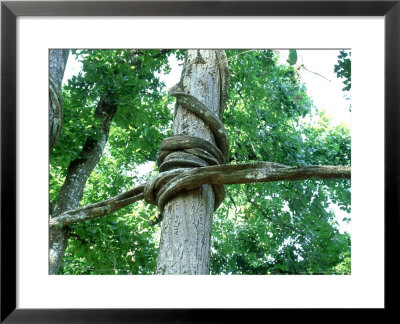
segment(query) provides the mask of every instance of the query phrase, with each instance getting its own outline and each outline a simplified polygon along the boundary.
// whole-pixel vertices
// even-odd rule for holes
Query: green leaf
[[[289,54],[287,62],[291,65],[293,65],[297,63],[297,58],[298,60],[297,54],[297,50],[293,49],[290,49],[289,52]]]

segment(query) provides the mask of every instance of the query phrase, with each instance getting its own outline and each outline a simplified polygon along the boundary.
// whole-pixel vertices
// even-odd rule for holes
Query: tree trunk
[[[99,131],[100,138],[96,141],[89,137],[86,142],[82,150],[82,154],[83,158],[78,158],[70,162],[68,169],[66,178],[60,192],[52,217],[55,218],[64,212],[78,207],[83,194],[84,188],[87,180],[100,159],[107,141],[111,122],[116,110],[115,105],[109,103],[105,96],[99,103],[96,109],[95,116],[100,119],[101,123]],[[69,230],[65,227],[50,227],[50,236],[49,245],[50,249],[49,266],[49,274],[57,274],[63,256],[68,243],[69,235]]]
[[[210,252],[212,221],[212,216],[214,208],[214,193],[211,185],[205,184],[196,189],[180,193],[166,204],[163,213],[163,219],[161,227],[161,235],[157,268],[156,274],[209,274]],[[221,85],[220,73],[215,50],[188,50],[181,78],[181,85],[185,91],[203,102],[215,116],[219,118]],[[175,134],[181,134],[199,137],[215,143],[214,136],[208,126],[198,117],[181,106],[177,105],[175,114],[173,130]]]
[[[63,78],[65,69],[69,54],[69,50],[66,49],[62,50],[49,50],[49,149],[51,150],[55,145],[59,137],[61,131],[62,123],[62,113],[61,88]]]

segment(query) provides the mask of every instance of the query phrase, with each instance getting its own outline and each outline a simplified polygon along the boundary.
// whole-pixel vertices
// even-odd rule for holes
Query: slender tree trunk
[[[157,268],[156,274],[209,274],[210,252],[212,217],[214,206],[214,195],[212,187],[207,184],[193,190],[182,192],[168,202],[164,208]],[[215,116],[219,117],[220,101],[220,77],[218,63],[215,51],[211,50],[188,50],[181,79],[184,90],[204,103]],[[200,118],[178,105],[176,109],[173,129],[175,134],[181,134],[199,137],[215,143],[214,137],[210,129]]]
[[[59,137],[61,131],[62,123],[62,114],[61,87],[66,65],[68,59],[69,53],[69,49],[64,49],[60,50],[50,50],[49,53],[49,149],[51,150],[55,145]]]
[[[100,137],[97,141],[89,137],[86,142],[82,150],[82,155],[85,158],[79,158],[70,162],[68,169],[66,178],[60,192],[52,217],[54,218],[60,215],[64,212],[78,207],[83,194],[84,188],[88,178],[100,159],[107,141],[111,122],[116,110],[115,105],[109,103],[106,98],[102,98],[99,103],[96,110],[95,116],[100,119],[101,125],[99,132]],[[69,230],[65,227],[50,227],[50,235],[49,246],[50,250],[49,265],[49,274],[57,274],[63,256],[68,243],[69,235]]]

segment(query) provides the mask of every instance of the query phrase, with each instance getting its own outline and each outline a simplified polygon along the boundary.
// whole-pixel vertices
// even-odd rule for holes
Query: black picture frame
[[[399,282],[394,262],[398,257],[397,244],[399,236],[400,221],[399,166],[400,146],[399,141],[400,111],[400,0],[390,1],[287,1],[261,0],[259,1],[122,1],[1,1],[1,8],[1,316],[0,321],[6,323],[118,323],[169,322],[180,323],[203,322],[236,322],[239,314],[255,318],[266,315],[266,310],[232,310],[222,309],[206,310],[182,309],[178,310],[162,309],[16,309],[16,166],[16,36],[16,20],[18,16],[385,16],[385,179],[385,311],[396,309],[395,290]]]

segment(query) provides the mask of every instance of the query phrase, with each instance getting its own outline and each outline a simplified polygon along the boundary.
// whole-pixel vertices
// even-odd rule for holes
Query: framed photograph
[[[259,1],[69,1],[2,1],[1,14],[1,322],[108,323],[149,322],[232,322],[240,311],[248,316],[261,315],[271,309],[394,309],[394,300],[390,297],[398,283],[393,258],[399,233],[398,175],[399,155],[399,107],[400,1]],[[330,90],[336,87],[339,100],[330,97]],[[308,73],[315,81],[304,81]],[[324,106],[324,113],[315,106]]]

